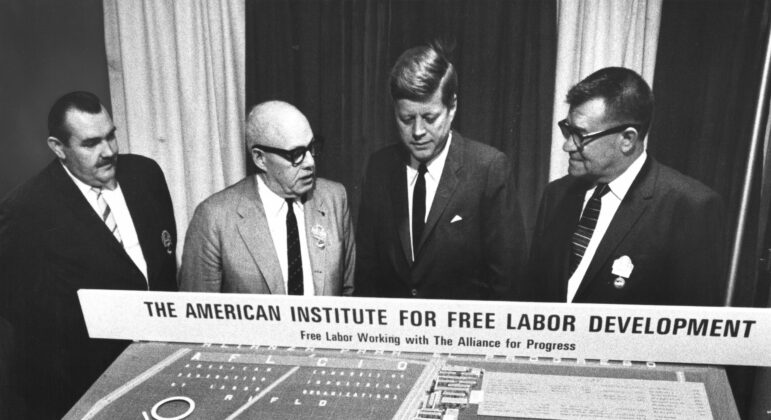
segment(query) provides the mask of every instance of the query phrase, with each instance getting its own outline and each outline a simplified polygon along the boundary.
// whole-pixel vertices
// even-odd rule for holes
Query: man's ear
[[[451,123],[454,119],[455,114],[457,110],[457,94],[454,94],[451,102],[451,106],[449,109],[449,119]]]
[[[251,150],[251,154],[253,162],[257,168],[264,172],[266,171],[266,167],[264,159],[265,159],[265,153],[254,146]]]
[[[622,138],[621,149],[623,153],[628,154],[636,149],[638,140],[643,140],[639,138],[639,132],[635,127],[630,127],[621,132]]]
[[[66,156],[63,150],[66,146],[62,141],[55,137],[49,136],[47,139],[47,145],[60,160],[65,160]]]

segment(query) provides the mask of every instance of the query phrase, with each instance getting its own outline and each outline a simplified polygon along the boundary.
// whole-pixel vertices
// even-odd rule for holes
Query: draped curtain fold
[[[514,165],[526,222],[532,226],[538,200],[547,178],[556,39],[556,6],[554,1],[461,0],[457,1],[332,0],[328,1],[289,0],[247,0],[247,102],[249,106],[270,99],[286,100],[296,105],[308,118],[316,134],[326,138],[324,155],[316,161],[320,176],[341,182],[347,187],[353,212],[358,210],[360,184],[367,158],[373,151],[398,140],[388,88],[388,73],[399,55],[407,49],[438,37],[455,42],[453,57],[459,76],[459,104],[454,125],[463,135],[494,146],[506,153]]]
[[[696,10],[690,1],[669,0],[665,3],[658,57],[659,69],[656,73],[657,101],[649,148],[660,161],[699,180],[717,191],[725,201],[728,216],[727,223],[732,236],[736,229],[755,109],[760,83],[766,34],[771,24],[771,4],[752,0],[714,0],[701,2]],[[759,175],[752,190],[743,253],[733,302],[734,306],[766,305],[768,282],[763,292],[758,293],[756,281],[757,262],[754,248],[758,237]],[[752,162],[759,169],[762,161]]]
[[[208,1],[204,0],[177,1],[169,0],[104,0],[105,41],[108,63],[113,114],[121,150],[148,156],[156,160],[164,170],[173,202],[179,235],[178,252],[180,256],[186,226],[196,205],[211,194],[245,176],[244,148],[243,144],[244,92],[245,10],[243,0]]]
[[[637,71],[652,87],[661,17],[662,0],[560,0],[558,8],[558,38],[553,120],[549,181],[567,175],[568,155],[562,149],[564,140],[556,123],[567,115],[569,107],[565,102],[565,96],[570,87],[598,69],[610,66],[621,66]]]
[[[663,9],[655,82],[657,88],[656,107],[649,148],[660,161],[699,180],[714,189],[723,197],[727,211],[727,224],[733,240],[736,231],[746,168],[751,164],[760,172],[762,157],[755,162],[748,162],[748,153],[761,77],[766,39],[771,26],[771,3],[767,1],[743,0],[711,0],[698,2],[698,8],[689,0],[666,0]],[[759,222],[768,215],[759,214],[761,176],[756,176],[751,192],[732,306],[768,306],[769,286],[771,278],[767,272],[759,271],[759,249],[765,238]],[[734,396],[742,418],[762,418],[769,405],[767,384],[771,383],[769,370],[759,371],[753,412],[747,412],[752,393],[753,369],[744,367],[730,367],[727,371]]]

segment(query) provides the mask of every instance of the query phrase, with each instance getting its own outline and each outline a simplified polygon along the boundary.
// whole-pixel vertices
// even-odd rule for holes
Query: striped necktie
[[[584,209],[578,224],[571,238],[571,253],[569,271],[569,278],[573,274],[583,257],[591,238],[600,214],[601,206],[601,199],[606,193],[610,191],[608,184],[601,183],[596,186],[595,190]]]
[[[287,199],[287,213],[286,222],[287,238],[288,284],[288,291],[290,295],[304,295],[303,282],[303,273],[300,243],[298,225],[293,209],[293,199]]]
[[[107,227],[121,245],[123,245],[121,236],[117,224],[109,206],[104,198],[102,194],[102,188],[92,186],[91,191],[95,193],[100,216]]]

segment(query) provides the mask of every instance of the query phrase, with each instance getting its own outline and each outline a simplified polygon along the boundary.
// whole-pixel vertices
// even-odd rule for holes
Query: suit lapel
[[[148,206],[152,205],[152,200],[148,200],[142,196],[142,192],[146,186],[137,185],[133,177],[120,176],[124,173],[118,168],[117,177],[136,232],[145,262],[147,266],[147,286],[149,290],[154,283],[154,277],[160,263],[159,258],[162,258],[161,254],[155,252],[151,252],[151,247],[153,232],[147,229],[148,221],[153,217],[153,213]],[[157,231],[157,241],[161,241],[161,233]]]
[[[628,234],[643,214],[647,211],[655,190],[657,170],[649,156],[646,162],[621,203],[598,247],[583,279],[576,293],[576,298],[580,296],[596,278],[609,259],[622,241]]]
[[[422,249],[429,235],[431,234],[439,219],[445,210],[459,183],[459,174],[463,166],[464,144],[463,139],[457,132],[453,132],[453,136],[445,163],[439,182],[419,244],[416,256]]]
[[[408,201],[407,180],[405,162],[405,154],[400,149],[399,158],[395,160],[390,172],[389,178],[390,190],[390,200],[392,208],[390,214],[394,215],[394,221],[399,239],[400,246],[404,256],[408,264],[412,264],[412,247],[410,237],[410,224]]]
[[[239,202],[237,206],[237,212],[241,218],[237,221],[237,229],[248,251],[256,263],[258,268],[262,273],[271,294],[286,294],[280,266],[268,225],[264,209],[258,192],[256,178],[252,176],[242,184]]]
[[[315,291],[315,295],[325,295],[325,289],[327,275],[326,268],[326,251],[323,245],[323,241],[326,236],[326,232],[330,232],[332,228],[326,215],[327,212],[322,201],[315,197],[315,190],[308,194],[308,198],[305,202],[303,208],[303,212],[305,220],[306,244],[307,244]]]
[[[54,161],[51,165],[51,178],[54,189],[61,195],[61,200],[72,212],[74,222],[80,225],[79,233],[83,235],[88,243],[92,243],[95,249],[99,248],[100,252],[107,251],[114,255],[133,271],[132,279],[137,279],[135,287],[147,288],[147,284],[139,285],[139,278],[144,283],[144,277],[139,269],[133,262],[120,244],[108,229],[105,224],[86,200],[81,192],[58,161]]]

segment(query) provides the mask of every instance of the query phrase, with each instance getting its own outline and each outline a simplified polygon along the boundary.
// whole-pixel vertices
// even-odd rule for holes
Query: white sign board
[[[82,290],[78,292],[89,333],[92,338],[128,339],[133,340],[230,344],[464,354],[479,354],[491,356],[648,361],[683,363],[771,366],[771,309],[499,302],[362,298],[168,292]]]

